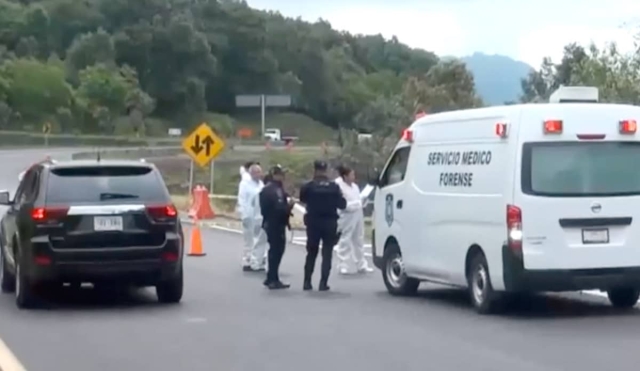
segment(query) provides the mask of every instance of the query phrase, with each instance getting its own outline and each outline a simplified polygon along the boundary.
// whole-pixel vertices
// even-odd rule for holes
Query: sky
[[[626,0],[397,0],[247,0],[250,6],[262,9],[276,10],[286,16],[300,17],[311,22],[321,18],[330,22],[334,28],[362,34],[381,34],[387,37],[397,36],[400,41],[414,47],[432,51],[441,56],[453,56],[462,57],[476,52],[505,55],[538,68],[543,57],[548,56],[557,61],[561,58],[564,45],[574,42],[586,45],[593,41],[599,46],[615,40],[621,51],[628,52],[634,50],[634,34],[640,32],[640,1]]]

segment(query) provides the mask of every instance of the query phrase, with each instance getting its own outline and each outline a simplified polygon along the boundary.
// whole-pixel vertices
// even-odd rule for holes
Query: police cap
[[[327,170],[328,166],[327,162],[323,160],[315,160],[314,163],[314,170],[321,171]]]
[[[284,175],[285,171],[282,167],[281,165],[277,164],[270,169],[269,174],[272,175]]]

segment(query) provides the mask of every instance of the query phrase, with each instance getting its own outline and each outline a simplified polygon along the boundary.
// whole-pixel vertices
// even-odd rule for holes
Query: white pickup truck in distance
[[[274,128],[267,128],[265,131],[264,138],[267,140],[275,142],[283,142],[287,143],[295,141],[299,140],[297,136],[289,135],[286,135],[288,134],[283,135],[280,129]]]

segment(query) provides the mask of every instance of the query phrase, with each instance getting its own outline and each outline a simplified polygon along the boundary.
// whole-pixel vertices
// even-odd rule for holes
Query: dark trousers
[[[322,242],[322,255],[321,278],[321,282],[327,283],[332,264],[333,249],[337,241],[337,220],[324,220],[309,222],[306,227],[307,237],[307,241],[306,245],[307,253],[304,270],[305,276],[305,281],[311,280],[315,265],[316,260],[319,250],[320,242]]]
[[[279,268],[285,251],[286,243],[286,237],[285,230],[286,226],[273,226],[265,229],[269,246],[268,255],[268,261],[267,282],[279,282]]]

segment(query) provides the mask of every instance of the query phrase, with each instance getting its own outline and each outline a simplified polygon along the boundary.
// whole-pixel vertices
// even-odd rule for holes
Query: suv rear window
[[[109,201],[118,199],[125,200],[132,200],[144,202],[164,202],[168,200],[168,192],[159,174],[149,167],[135,166],[96,166],[92,167],[80,167],[56,168],[52,169],[48,177],[46,203],[94,202]]]
[[[522,190],[526,194],[555,197],[590,197],[640,195],[640,171],[636,170],[640,162],[640,142],[546,142],[544,143],[527,143],[523,146],[522,171]]]

